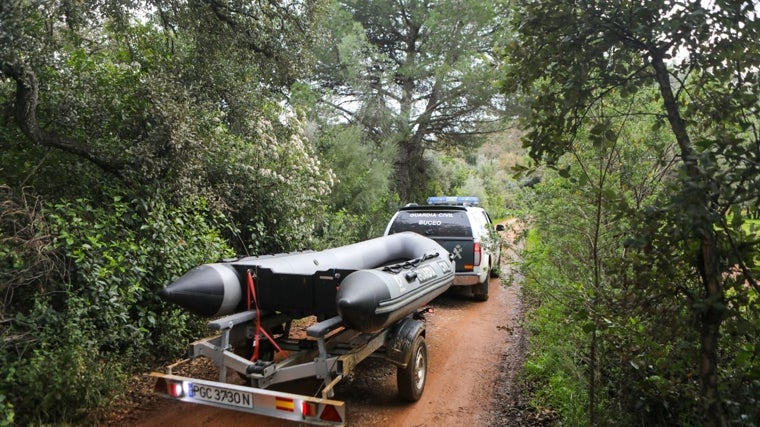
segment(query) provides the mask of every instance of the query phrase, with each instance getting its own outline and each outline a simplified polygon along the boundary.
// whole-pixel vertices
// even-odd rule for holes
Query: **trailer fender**
[[[397,323],[387,340],[386,351],[386,356],[389,361],[403,368],[409,363],[414,342],[418,336],[425,336],[425,324],[422,320],[417,320],[411,317],[407,317]]]

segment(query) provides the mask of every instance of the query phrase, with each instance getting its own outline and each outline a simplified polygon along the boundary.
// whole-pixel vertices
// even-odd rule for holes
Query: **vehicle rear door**
[[[456,267],[456,272],[465,272],[464,265],[473,263],[473,237],[471,224],[465,209],[447,207],[446,209],[403,210],[398,212],[388,230],[387,235],[406,231],[411,231],[432,239],[445,248],[453,257]]]

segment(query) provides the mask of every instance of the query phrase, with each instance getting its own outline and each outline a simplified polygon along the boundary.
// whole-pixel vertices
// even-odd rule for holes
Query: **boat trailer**
[[[362,361],[369,357],[381,358],[397,366],[397,382],[400,398],[412,402],[419,399],[424,389],[427,372],[427,354],[424,315],[430,308],[424,307],[414,313],[377,332],[368,333],[349,328],[340,316],[331,317],[308,326],[305,338],[291,338],[290,329],[295,319],[280,313],[249,310],[226,316],[209,322],[213,335],[189,344],[187,358],[167,367],[166,373],[152,372],[150,376],[156,378],[154,392],[167,398],[239,411],[314,425],[333,426],[347,425],[345,402],[332,399],[335,386],[350,373]],[[209,358],[218,369],[218,379],[212,380],[186,377],[174,374],[180,367],[200,357]],[[322,381],[320,396],[310,396],[268,389],[269,387],[305,378],[315,378]],[[253,347],[262,351],[263,358],[249,357]],[[257,331],[262,331],[269,342],[259,341]]]

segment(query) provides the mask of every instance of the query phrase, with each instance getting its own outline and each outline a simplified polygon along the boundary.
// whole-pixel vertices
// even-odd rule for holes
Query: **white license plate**
[[[194,399],[246,408],[253,408],[253,396],[251,393],[201,384],[189,383],[189,395]]]

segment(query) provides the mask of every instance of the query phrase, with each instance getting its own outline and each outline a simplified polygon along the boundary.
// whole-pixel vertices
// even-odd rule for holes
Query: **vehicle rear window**
[[[411,231],[425,236],[434,237],[472,237],[472,231],[466,211],[400,211],[396,217],[389,230],[388,234],[392,234],[405,231]]]

